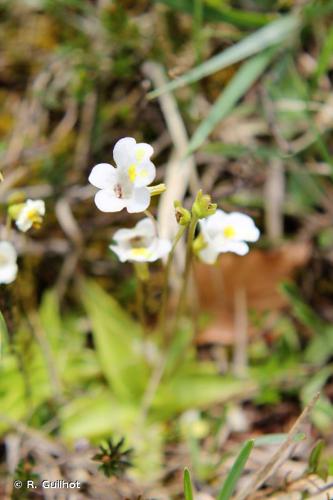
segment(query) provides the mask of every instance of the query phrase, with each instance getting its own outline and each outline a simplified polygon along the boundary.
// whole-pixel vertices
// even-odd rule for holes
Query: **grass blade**
[[[209,114],[196,130],[189,143],[188,153],[192,153],[202,145],[205,140],[219,122],[227,116],[237,102],[246,92],[254,82],[263,72],[266,67],[271,60],[276,51],[271,49],[256,56],[244,63],[222,92],[212,108]]]
[[[315,78],[314,78],[316,85],[319,80],[326,72],[329,66],[333,50],[333,25],[328,32],[325,38],[322,50],[319,56],[317,63],[317,68],[315,72]]]
[[[0,359],[3,352],[3,347],[8,341],[8,332],[6,322],[0,310]]]
[[[180,77],[164,86],[148,94],[148,98],[154,98],[165,92],[170,91],[185,85],[199,80],[204,77],[238,62],[246,58],[257,54],[265,49],[284,41],[297,30],[300,24],[299,18],[293,15],[285,16],[267,25],[248,36],[244,38],[239,42],[196,67]]]
[[[241,28],[258,28],[266,24],[274,19],[275,14],[257,12],[250,11],[246,11],[242,9],[236,9],[232,7],[224,5],[218,0],[205,0],[205,3],[209,6],[215,9],[220,15],[223,20]]]
[[[273,13],[267,13],[247,11],[220,4],[220,0],[205,0],[205,4],[203,10],[203,16],[205,21],[217,23],[221,21],[230,23],[240,28],[258,28],[273,20],[276,15]],[[181,11],[189,14],[193,14],[193,4],[192,0],[154,0],[155,3],[162,3],[166,5],[171,9]]]
[[[236,485],[242,473],[249,456],[254,445],[254,440],[248,440],[244,444],[231,469],[218,496],[217,500],[228,500],[232,495]]]
[[[193,500],[193,495],[191,479],[189,470],[186,467],[184,470],[183,483],[184,481],[184,496],[185,500]]]
[[[255,446],[263,446],[280,445],[284,442],[285,442],[288,437],[288,433],[278,433],[274,434],[270,434],[259,436],[259,437],[255,439]],[[293,437],[294,442],[298,442],[304,440],[306,436],[305,435],[305,434],[300,432]]]
[[[316,444],[312,450],[309,458],[309,462],[308,473],[311,474],[317,474],[318,472],[321,456],[323,451],[325,447],[325,441],[321,439],[316,443]]]

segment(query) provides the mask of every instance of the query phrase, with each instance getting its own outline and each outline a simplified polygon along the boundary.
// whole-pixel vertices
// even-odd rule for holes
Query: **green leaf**
[[[314,78],[316,84],[323,75],[324,75],[328,68],[331,60],[333,49],[333,25],[329,30],[324,39],[323,47],[318,59],[317,66],[315,73]]]
[[[39,311],[39,315],[42,326],[48,341],[55,354],[57,352],[63,339],[64,332],[62,330],[62,323],[60,313],[58,299],[55,290],[49,290],[44,293]]]
[[[0,312],[0,358],[1,358],[3,351],[4,346],[7,344],[8,340],[8,331],[6,323],[2,313]]]
[[[189,470],[186,467],[184,470],[183,483],[184,481],[184,494],[185,500],[193,500],[193,495],[191,479]]]
[[[66,438],[72,440],[84,437],[96,439],[102,437],[115,433],[121,434],[125,432],[127,434],[128,430],[133,428],[135,420],[138,417],[137,408],[129,403],[125,404],[116,400],[109,390],[98,391],[100,392],[95,391],[83,397],[77,397],[67,405],[61,408],[60,413],[60,418],[62,423],[61,428],[62,435]]]
[[[303,301],[298,289],[296,285],[290,282],[285,282],[280,285],[281,292],[287,297],[293,308],[293,312],[299,321],[300,321],[309,328],[315,333],[320,333],[324,327],[324,323],[318,315]]]
[[[158,89],[149,93],[149,98],[154,98],[164,93],[201,79],[211,74],[243,60],[279,43],[283,42],[297,31],[300,25],[300,21],[298,17],[290,14],[279,19],[258,30],[227,49],[201,64],[175,80]]]
[[[309,462],[308,473],[311,474],[316,474],[318,470],[321,457],[323,451],[325,446],[325,441],[321,439],[316,443],[316,444],[312,450],[309,458]]]
[[[82,282],[80,287],[82,299],[92,324],[92,332],[102,370],[111,387],[120,398],[140,398],[145,388],[148,378],[147,367],[142,350],[142,332],[139,325],[132,320],[121,308],[116,301],[95,283],[91,282]]]
[[[249,456],[254,445],[254,440],[248,440],[243,446],[243,447],[236,459],[230,471],[218,496],[217,500],[228,500],[232,495],[238,481],[242,473]]]
[[[157,418],[162,418],[174,415],[190,408],[206,408],[213,404],[230,401],[230,400],[256,391],[257,387],[256,383],[246,380],[241,381],[230,377],[222,376],[211,373],[178,373],[170,380],[164,381],[158,388],[153,404],[153,408],[156,412]],[[198,371],[198,366],[196,363],[196,368]]]
[[[219,154],[227,158],[237,159],[246,156],[253,156],[251,157],[267,160],[273,157],[277,157],[281,158],[283,156],[279,150],[273,147],[262,146],[250,147],[239,144],[226,143],[215,141],[203,146],[202,151],[209,153],[215,154]]]
[[[247,28],[257,28],[267,24],[268,22],[273,20],[276,17],[275,14],[256,12],[247,11],[233,8],[224,4],[219,0],[205,0],[205,3],[216,11],[223,21],[231,23],[235,26]]]
[[[333,408],[329,399],[323,391],[323,389],[328,379],[333,375],[333,364],[324,367],[315,373],[304,385],[301,390],[300,395],[303,405],[307,405],[317,392],[322,392],[316,404],[311,413],[311,419],[318,429],[325,431],[329,430],[331,428],[333,419]]]
[[[220,0],[206,0],[203,12],[203,16],[206,21],[211,21],[215,23],[219,21],[232,23],[235,26],[247,28],[257,28],[262,26],[272,20],[275,16],[274,14],[246,11],[219,4]],[[189,14],[193,14],[193,4],[192,0],[154,0],[155,3],[163,3],[172,9],[188,13]]]
[[[276,433],[274,434],[269,434],[261,436],[255,439],[255,446],[264,446],[279,445],[281,444],[287,439],[288,435],[287,433]],[[302,441],[305,437],[304,433],[297,433],[292,441],[297,442]]]
[[[209,114],[196,130],[189,143],[188,149],[188,153],[192,153],[199,148],[218,123],[227,116],[239,99],[242,97],[255,81],[263,72],[275,53],[275,50],[269,50],[262,53],[244,63],[227,85],[213,105]]]

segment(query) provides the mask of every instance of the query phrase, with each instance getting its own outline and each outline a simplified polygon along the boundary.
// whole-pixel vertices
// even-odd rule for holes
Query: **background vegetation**
[[[12,492],[13,477],[60,478],[79,479],[83,485],[77,498],[183,498],[183,467],[189,467],[198,498],[216,498],[224,483],[220,498],[229,498],[234,488],[224,480],[245,440],[253,438],[244,450],[252,451],[236,490],[240,499],[251,480],[253,496],[281,498],[327,495],[333,475],[332,438],[333,406],[332,262],[333,86],[333,3],[329,0],[296,1],[132,0],[1,0],[0,5],[1,32],[0,83],[0,167],[5,179],[0,185],[4,239],[6,206],[19,196],[45,199],[48,211],[42,228],[24,237],[13,229],[12,238],[20,256],[18,280],[0,289],[2,354],[0,367],[1,497],[24,498],[32,493]],[[244,258],[225,255],[213,269],[196,263],[188,316],[183,319],[167,357],[165,373],[150,392],[163,351],[157,347],[152,333],[145,335],[136,317],[135,300],[136,282],[130,265],[120,264],[107,248],[116,228],[134,224],[126,212],[107,214],[97,211],[87,179],[93,164],[111,161],[114,142],[127,135],[154,145],[158,181],[167,183],[166,195],[153,203],[152,211],[158,214],[162,232],[170,236],[175,225],[171,200],[180,199],[188,208],[200,187],[225,211],[240,210],[253,216],[263,236],[252,252]],[[154,266],[144,293],[148,331],[153,332],[160,305],[163,265]],[[302,419],[287,440],[286,433],[318,391],[322,394],[305,423]],[[179,269],[176,264],[171,285],[175,297]],[[122,459],[133,463],[133,468],[118,466]],[[98,466],[108,461],[113,467],[98,471]],[[126,445],[115,446],[123,436]],[[267,465],[269,474],[259,476]]]

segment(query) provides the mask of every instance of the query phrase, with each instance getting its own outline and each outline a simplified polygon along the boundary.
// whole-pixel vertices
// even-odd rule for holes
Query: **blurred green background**
[[[323,391],[312,415],[312,438],[299,457],[306,462],[314,440],[324,438],[326,449],[320,468],[333,476],[332,442],[333,352],[332,316],[333,174],[332,134],[333,126],[333,5],[332,1],[172,0],[154,1],[0,0],[0,169],[5,178],[0,187],[3,227],[8,204],[17,196],[46,199],[47,214],[42,228],[24,237],[13,229],[11,237],[20,254],[18,279],[14,284],[0,289],[1,330],[2,342],[0,388],[1,476],[13,475],[16,468],[8,463],[8,435],[20,435],[16,462],[32,458],[43,471],[52,465],[50,440],[57,448],[58,457],[73,453],[65,463],[69,466],[83,446],[88,462],[71,468],[86,471],[86,484],[93,482],[87,472],[95,447],[103,438],[124,436],[135,454],[133,475],[152,492],[178,497],[183,466],[192,466],[199,488],[212,494],[228,466],[228,458],[247,437],[285,432],[318,390]],[[144,304],[151,333],[145,336],[135,317],[136,282],[130,265],[120,264],[107,248],[114,230],[138,220],[124,212],[112,214],[98,213],[87,178],[94,164],[111,161],[114,142],[127,135],[154,146],[158,182],[166,182],[171,199],[180,197],[187,207],[200,187],[225,211],[240,210],[252,215],[263,235],[256,249],[244,261],[228,256],[211,272],[197,265],[195,277],[198,288],[196,317],[184,318],[166,360],[166,371],[147,404],[147,388],[163,354],[153,335],[161,300],[162,265],[153,266]],[[172,206],[153,199],[152,211],[159,215],[163,231],[169,235],[174,226]],[[245,318],[246,345],[237,339],[237,324]],[[237,290],[245,291],[247,302],[239,304]],[[38,431],[37,444],[26,438]],[[213,275],[224,275],[224,286]],[[51,463],[42,465],[46,455]]]

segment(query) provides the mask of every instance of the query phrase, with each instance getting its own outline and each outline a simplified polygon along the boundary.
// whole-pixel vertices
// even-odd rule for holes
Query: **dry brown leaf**
[[[209,266],[199,262],[195,266],[195,276],[198,292],[198,298],[201,310],[213,314],[214,320],[200,333],[198,343],[232,343],[235,336],[236,324],[235,320],[237,305],[237,297],[240,291],[245,294],[247,311],[252,310],[262,313],[266,311],[274,315],[287,305],[285,297],[278,291],[279,284],[286,279],[292,279],[298,269],[306,265],[310,257],[311,247],[309,243],[289,243],[271,251],[255,250],[243,257],[232,254],[223,254],[215,266]],[[249,334],[253,333],[249,327]]]

